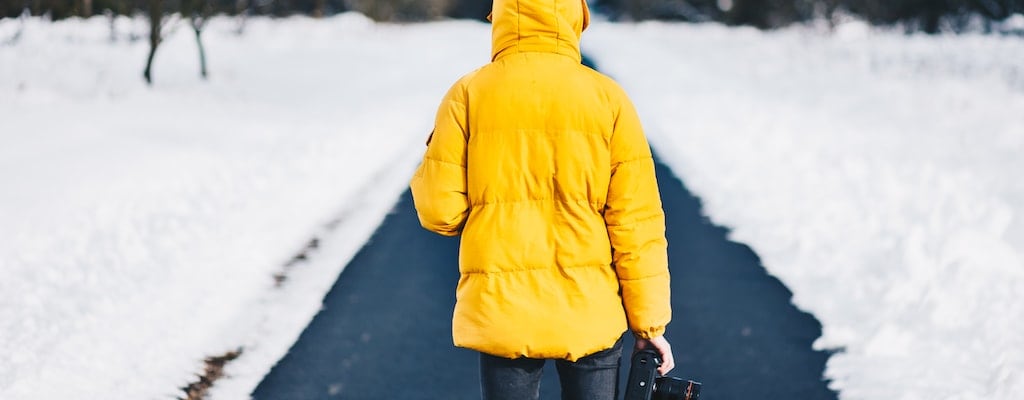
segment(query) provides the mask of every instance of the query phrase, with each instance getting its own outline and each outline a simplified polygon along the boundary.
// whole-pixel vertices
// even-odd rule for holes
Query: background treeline
[[[734,25],[749,25],[761,28],[772,28],[812,20],[835,22],[839,18],[849,15],[857,16],[874,24],[900,24],[908,29],[935,32],[942,30],[958,31],[1002,20],[1015,13],[1024,13],[1024,0],[600,0],[592,2],[593,7],[618,20],[666,19],[698,22],[716,21]],[[210,14],[284,16],[297,14],[323,16],[348,11],[359,11],[375,19],[385,21],[418,21],[442,18],[484,18],[490,9],[491,0],[204,0],[203,6]],[[53,19],[106,13],[115,15],[146,14],[154,7],[161,7],[166,12],[180,12],[183,0],[0,0],[0,17],[16,17],[26,12],[32,15],[47,15]]]
[[[1024,0],[604,0],[609,14],[616,18],[641,19],[663,19],[693,21],[718,21],[733,25],[752,25],[763,29],[779,27],[798,22],[821,20],[834,23],[843,16],[853,15],[878,25],[901,24],[912,30],[920,30],[933,33],[945,28],[955,31],[961,31],[979,23],[983,25],[1004,19],[1016,13],[1024,13]]]
[[[203,5],[213,14],[286,16],[299,14],[319,17],[349,11],[359,11],[377,20],[386,21],[420,21],[443,18],[484,18],[490,10],[491,0],[202,0]],[[47,16],[55,20],[78,16],[87,17],[97,14],[131,15],[149,13],[154,4],[169,12],[177,12],[183,3],[188,3],[188,0],[0,0],[0,18],[14,18],[26,13],[36,16]]]

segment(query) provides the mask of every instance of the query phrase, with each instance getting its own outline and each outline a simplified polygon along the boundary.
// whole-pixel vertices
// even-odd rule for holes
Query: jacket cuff
[[[640,330],[634,330],[633,333],[635,337],[648,340],[659,336],[663,336],[666,329],[666,326],[661,326],[657,327],[653,327],[648,329]]]

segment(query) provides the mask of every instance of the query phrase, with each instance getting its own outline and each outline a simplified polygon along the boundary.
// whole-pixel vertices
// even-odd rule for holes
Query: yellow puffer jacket
[[[495,0],[493,8],[493,62],[459,79],[442,101],[424,159],[410,184],[421,224],[427,229],[450,237],[462,233],[459,264],[461,273],[453,319],[454,345],[504,357],[558,358],[572,361],[612,346],[627,328],[644,339],[661,335],[671,317],[664,219],[650,150],[634,108],[622,89],[612,80],[582,65],[578,41],[590,18],[584,0]]]

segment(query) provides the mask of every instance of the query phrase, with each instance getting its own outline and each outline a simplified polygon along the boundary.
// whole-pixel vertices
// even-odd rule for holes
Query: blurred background
[[[992,31],[992,21],[1001,21],[1024,10],[1024,2],[1017,0],[599,0],[591,2],[593,8],[614,20],[634,21],[655,19],[694,22],[714,21],[732,25],[749,25],[764,29],[781,27],[814,19],[823,19],[834,23],[839,14],[854,15],[876,24],[903,23],[906,29],[935,33],[941,30],[960,32],[972,29]],[[110,15],[131,15],[159,10],[165,13],[284,16],[299,15],[322,17],[348,11],[360,12],[377,21],[425,21],[446,18],[483,19],[489,13],[490,2],[482,0],[173,0],[2,0],[0,6],[4,18],[14,18],[21,15],[44,16],[56,20],[72,17],[89,17],[95,14]]]

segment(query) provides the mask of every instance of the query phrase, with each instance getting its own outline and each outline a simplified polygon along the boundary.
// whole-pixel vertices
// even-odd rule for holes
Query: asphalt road
[[[429,233],[419,227],[410,195],[407,191],[376,233],[346,268],[324,300],[324,307],[285,356],[252,394],[258,400],[332,399],[479,399],[477,353],[452,347],[450,325],[457,274],[458,240]],[[818,320],[790,305],[791,292],[776,279],[768,275],[751,248],[727,240],[727,229],[711,225],[701,214],[701,204],[663,164],[658,164],[657,174],[666,214],[672,286],[674,319],[666,335],[673,345],[678,367],[670,374],[703,382],[702,398],[714,400],[778,399],[818,400],[837,399],[821,377],[828,354],[811,350],[811,343],[822,333]],[[559,391],[553,363],[549,363],[542,386],[542,399],[557,399]],[[622,381],[628,369],[628,349],[622,365]]]

